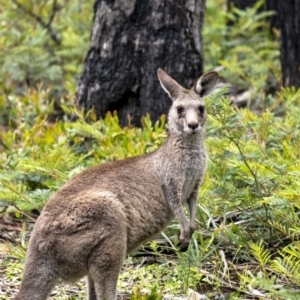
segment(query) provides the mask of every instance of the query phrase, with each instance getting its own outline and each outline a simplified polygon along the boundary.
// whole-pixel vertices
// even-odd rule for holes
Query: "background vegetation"
[[[127,260],[119,281],[119,290],[133,299],[194,295],[195,291],[206,295],[208,299],[299,299],[300,269],[300,192],[300,90],[281,88],[278,35],[270,32],[267,21],[270,12],[257,12],[262,0],[253,8],[243,11],[235,9],[227,13],[224,0],[208,0],[204,30],[206,70],[218,68],[224,80],[248,93],[246,109],[230,105],[226,88],[219,89],[207,101],[209,116],[207,128],[207,143],[210,160],[205,181],[200,193],[197,211],[197,229],[188,253],[177,252],[176,243],[179,226],[175,220],[160,237],[141,248],[135,255]],[[45,1],[38,4],[33,1],[4,1],[0,5],[0,44],[1,52],[0,89],[0,193],[1,233],[1,259],[3,263],[1,281],[0,299],[9,299],[19,285],[29,233],[38,214],[51,195],[70,178],[85,168],[97,164],[153,151],[162,143],[166,136],[164,115],[153,125],[145,115],[142,128],[120,127],[116,114],[108,114],[104,120],[96,120],[92,111],[87,117],[73,108],[76,77],[79,73],[88,44],[92,18],[92,1]],[[84,283],[80,282],[74,287],[62,286],[53,293],[52,299],[85,299]],[[57,113],[58,104],[62,107],[63,113]],[[76,122],[71,121],[73,115],[77,116]],[[229,19],[234,25],[227,26]]]

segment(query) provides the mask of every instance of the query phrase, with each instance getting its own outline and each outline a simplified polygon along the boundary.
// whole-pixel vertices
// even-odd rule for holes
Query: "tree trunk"
[[[277,13],[269,17],[269,20],[271,28],[279,28],[278,11],[278,0],[265,0],[266,2],[265,6],[267,11],[273,11]]]
[[[111,1],[97,0],[94,6],[94,22],[91,37],[90,48],[85,59],[84,67],[77,86],[76,97],[77,105],[86,111],[94,107],[97,117],[103,117],[107,111],[117,110],[121,125],[127,125],[129,116],[131,120],[131,124],[140,125],[140,117],[149,112],[153,121],[158,119],[160,115],[166,113],[170,104],[170,100],[160,86],[156,74],[157,69],[161,67],[180,83],[185,86],[191,86],[203,71],[202,26],[204,18],[205,0],[155,0],[149,1],[127,0],[119,0]]]
[[[282,82],[284,87],[291,86],[295,86],[296,88],[300,88],[300,0],[278,0],[277,3],[278,15],[280,32],[281,36],[281,56],[282,78]]]

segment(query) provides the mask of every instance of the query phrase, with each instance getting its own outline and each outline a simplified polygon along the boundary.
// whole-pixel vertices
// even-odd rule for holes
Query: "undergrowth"
[[[209,118],[207,124],[207,145],[210,158],[207,174],[200,192],[197,215],[197,228],[188,253],[177,252],[176,243],[179,227],[176,222],[170,225],[161,238],[146,245],[145,251],[158,258],[156,264],[144,265],[134,268],[126,268],[120,277],[120,289],[131,290],[136,284],[144,291],[152,292],[150,287],[156,284],[164,288],[164,292],[170,294],[184,294],[188,287],[201,290],[201,284],[213,285],[213,289],[222,288],[226,285],[239,294],[250,294],[258,289],[273,299],[277,299],[299,286],[300,276],[299,234],[300,222],[299,213],[300,209],[299,184],[300,168],[300,92],[293,89],[283,89],[275,96],[285,116],[276,116],[276,110],[267,109],[259,117],[247,109],[238,109],[231,106],[222,89],[215,92],[207,101]],[[51,195],[70,178],[85,168],[104,162],[142,154],[156,149],[166,137],[165,122],[164,115],[156,124],[151,124],[149,117],[143,118],[143,128],[120,128],[116,114],[108,114],[104,120],[94,120],[93,113],[89,114],[88,119],[74,109],[65,106],[66,119],[49,124],[46,117],[48,110],[32,109],[43,107],[44,97],[39,97],[33,92],[18,100],[17,118],[18,124],[1,133],[1,143],[2,151],[0,155],[1,167],[0,184],[1,214],[13,213],[22,221],[22,213],[29,214],[33,210],[40,210]],[[11,255],[23,260],[25,251],[11,252]],[[77,121],[70,121],[67,115],[77,113]],[[177,253],[177,259],[168,257],[169,252]],[[30,122],[25,120],[29,109],[31,114]],[[27,107],[28,100],[35,105]]]
[[[211,69],[218,65],[222,67],[221,75],[228,81],[251,91],[251,101],[260,105],[259,115],[249,108],[239,109],[232,105],[226,96],[226,89],[220,89],[207,99],[208,115],[206,141],[210,159],[206,176],[199,196],[197,210],[197,228],[189,249],[186,253],[177,252],[179,226],[176,220],[156,239],[145,245],[126,261],[119,280],[119,291],[132,299],[161,299],[162,296],[189,295],[196,291],[212,299],[216,293],[227,294],[228,299],[248,299],[252,297],[267,299],[299,299],[300,269],[300,180],[300,91],[292,88],[279,88],[280,76],[278,56],[278,42],[270,37],[266,21],[268,13],[258,11],[263,1],[246,11],[233,10],[227,13],[222,11],[223,0],[207,1],[206,24],[204,28],[207,68]],[[5,255],[3,266],[5,272],[3,281],[12,285],[19,285],[28,239],[29,226],[27,221],[34,219],[52,194],[56,191],[69,179],[84,169],[97,164],[143,154],[154,150],[165,140],[167,133],[165,115],[153,125],[148,116],[143,117],[142,128],[120,127],[116,113],[110,113],[102,120],[96,120],[92,111],[85,115],[74,108],[70,101],[75,89],[74,81],[67,82],[69,93],[62,102],[64,116],[54,122],[49,119],[55,110],[52,91],[43,84],[20,93],[18,88],[13,89],[13,83],[22,79],[22,68],[15,74],[21,77],[11,78],[10,71],[0,73],[6,81],[0,99],[0,212],[2,219],[7,220],[13,216],[22,225],[18,237],[9,237],[13,243],[6,243],[1,249]],[[51,299],[85,299],[85,291],[75,292],[69,288],[62,288]],[[70,56],[66,57],[63,71],[69,79],[75,71],[67,73]],[[69,5],[69,12],[78,13],[72,0]],[[55,68],[45,74],[48,83],[51,73],[56,78]],[[5,16],[16,14],[16,6],[6,12]],[[7,70],[13,70],[6,56],[4,65]],[[276,84],[277,93],[269,93],[268,88]],[[37,82],[30,74],[37,75],[29,68],[28,77]],[[14,23],[2,23],[2,30]],[[6,40],[7,56],[11,46]],[[25,28],[24,20],[20,20],[20,27]],[[225,26],[229,19],[235,25]],[[40,35],[36,31],[32,42]],[[83,282],[76,286],[82,291]],[[16,49],[12,56],[19,54]],[[70,16],[65,22],[71,22]],[[18,32],[9,32],[17,36]]]

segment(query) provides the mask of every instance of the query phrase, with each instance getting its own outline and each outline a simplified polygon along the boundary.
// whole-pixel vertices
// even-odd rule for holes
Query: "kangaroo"
[[[87,275],[88,300],[115,300],[118,276],[125,257],[141,244],[152,238],[167,226],[175,216],[178,220],[181,227],[179,239],[180,251],[186,251],[195,228],[195,219],[198,190],[206,169],[207,157],[204,140],[206,112],[203,98],[213,90],[218,79],[217,72],[210,72],[200,77],[192,89],[188,90],[184,88],[162,70],[158,69],[157,74],[161,85],[173,101],[168,114],[169,133],[167,139],[156,151],[140,156],[102,164],[83,171],[68,182],[52,196],[38,218],[31,236],[27,253],[23,278],[19,292],[14,300],[45,300],[59,278],[68,281],[75,281]],[[190,217],[188,222],[183,207],[186,202],[188,205]]]

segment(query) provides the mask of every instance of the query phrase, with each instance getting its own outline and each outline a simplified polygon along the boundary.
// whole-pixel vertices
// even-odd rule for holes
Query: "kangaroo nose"
[[[189,123],[188,126],[190,129],[195,130],[198,126],[198,124],[196,123]]]

